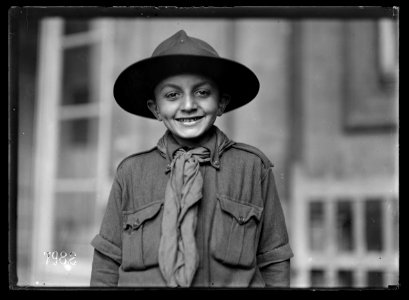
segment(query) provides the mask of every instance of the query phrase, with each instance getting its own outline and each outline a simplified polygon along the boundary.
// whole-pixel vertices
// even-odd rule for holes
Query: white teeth
[[[195,117],[193,118],[184,118],[176,119],[180,122],[187,123],[194,122],[202,118],[200,117]]]

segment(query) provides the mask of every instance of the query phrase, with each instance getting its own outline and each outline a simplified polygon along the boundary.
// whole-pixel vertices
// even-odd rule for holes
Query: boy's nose
[[[189,95],[186,95],[183,100],[182,106],[182,110],[185,111],[191,111],[197,109],[197,104],[194,98]]]

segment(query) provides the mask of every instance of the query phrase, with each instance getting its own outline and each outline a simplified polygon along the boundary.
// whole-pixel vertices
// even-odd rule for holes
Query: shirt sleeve
[[[266,171],[266,175],[262,179],[262,192],[264,199],[264,210],[260,237],[257,254],[257,263],[260,269],[274,263],[279,263],[288,260],[293,257],[293,253],[289,243],[289,241],[286,224],[283,211],[278,194],[272,168],[270,168]]]
[[[260,271],[266,284],[266,287],[290,287],[290,259],[284,261],[272,263],[261,268],[260,267]]]
[[[93,258],[92,267],[90,286],[95,287],[107,286],[110,287],[117,286],[119,276],[118,272],[119,264],[115,261],[109,257],[103,254],[97,250],[94,250],[94,254]]]
[[[114,179],[103,220],[101,225],[99,234],[97,234],[91,242],[91,245],[95,248],[91,276],[91,285],[97,286],[100,285],[116,285],[118,280],[118,273],[122,260],[122,226],[121,199],[122,191],[120,182],[117,174]]]

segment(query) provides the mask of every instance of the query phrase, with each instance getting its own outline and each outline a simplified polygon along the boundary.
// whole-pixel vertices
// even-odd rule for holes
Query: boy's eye
[[[178,93],[176,92],[168,92],[170,93],[166,93],[165,96],[167,99],[176,99],[178,95]]]
[[[201,97],[206,97],[210,95],[210,92],[207,90],[198,90],[196,91],[196,95],[197,95]]]

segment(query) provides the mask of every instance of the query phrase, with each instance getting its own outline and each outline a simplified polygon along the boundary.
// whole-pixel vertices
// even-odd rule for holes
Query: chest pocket
[[[210,245],[212,254],[217,260],[225,264],[229,265],[245,267],[251,267],[255,265],[257,242],[257,226],[260,221],[263,209],[262,207],[237,202],[225,196],[218,195],[216,210],[213,223],[211,245]]]
[[[122,267],[124,271],[145,269],[158,264],[158,251],[160,239],[161,225],[161,208],[164,202],[160,201],[157,201],[134,212],[123,212],[123,217],[122,256]]]

